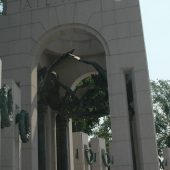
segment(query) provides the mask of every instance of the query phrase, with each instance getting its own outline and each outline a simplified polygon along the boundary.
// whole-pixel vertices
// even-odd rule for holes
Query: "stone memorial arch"
[[[151,102],[149,84],[149,79],[142,28],[139,4],[139,0],[123,0],[119,2],[112,0],[37,0],[8,0],[5,5],[6,15],[0,17],[0,54],[3,64],[2,76],[6,79],[13,79],[17,82],[20,82],[21,90],[22,107],[30,113],[31,133],[30,143],[22,144],[21,149],[21,170],[38,170],[38,159],[46,160],[42,162],[44,168],[51,170],[57,170],[56,154],[57,150],[56,145],[54,113],[47,109],[44,120],[44,139],[40,144],[38,141],[38,123],[37,86],[38,80],[37,72],[40,67],[48,66],[51,62],[61,54],[75,48],[75,53],[81,57],[90,61],[94,61],[106,68],[107,73],[110,113],[112,128],[112,135],[111,152],[114,157],[114,164],[113,168],[117,170],[153,170],[158,169],[157,155]],[[91,67],[86,65],[78,64],[70,59],[68,59],[56,69],[62,81],[70,87],[72,87],[80,80],[90,73],[96,71]],[[70,169],[73,170],[72,159],[72,135],[70,131],[69,135],[70,155]],[[44,157],[38,153],[38,148],[41,143],[44,147]]]

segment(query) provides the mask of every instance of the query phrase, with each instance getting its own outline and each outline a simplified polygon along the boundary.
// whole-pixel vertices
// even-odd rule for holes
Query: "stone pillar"
[[[56,118],[56,112],[50,110],[52,109],[48,108],[48,110],[46,114],[45,115],[45,140],[46,156],[46,169],[49,170],[56,170],[57,168],[56,150],[56,120],[55,122]]]
[[[170,168],[170,148],[166,148],[166,150],[165,148],[163,152],[164,162],[164,170],[169,170]]]
[[[0,168],[1,166],[1,112],[0,114]],[[2,63],[0,58],[0,90],[1,88],[1,80],[2,76],[1,78],[2,72]]]
[[[103,160],[102,159],[102,150],[106,151],[106,148],[105,139],[99,138],[92,138],[90,144],[91,144],[91,148],[94,153],[96,153],[96,163],[95,161],[92,165],[92,170],[108,170],[108,169],[104,164]]]
[[[73,145],[74,161],[74,170],[90,170],[90,166],[89,166],[87,161],[85,157],[85,154],[84,145],[88,146],[88,135],[82,132],[74,132],[73,135]]]
[[[67,115],[59,115],[61,114],[57,115],[56,120],[56,134],[57,156],[57,170],[68,170],[69,168],[69,146],[68,131],[69,133],[68,124],[68,119]]]
[[[70,170],[74,170],[74,164],[73,149],[73,140],[72,125],[72,119],[70,119],[69,122],[69,135],[68,133],[69,139],[69,156],[70,160],[69,158],[70,166]]]
[[[46,117],[47,119],[46,115],[48,114],[48,107],[45,103],[41,102],[39,102],[38,105],[38,166],[40,170],[45,170],[47,169],[46,165],[47,161],[46,163],[46,157],[47,153],[45,152],[47,151],[46,144],[45,127]]]
[[[9,85],[10,88],[12,88],[13,106],[14,115],[12,125],[1,130],[1,144],[2,148],[1,162],[1,170],[21,170],[21,156],[20,158],[21,152],[21,141],[19,135],[18,125],[16,124],[15,123],[15,119],[17,112],[18,114],[21,108],[21,96],[20,89],[13,80],[6,80],[2,83]]]

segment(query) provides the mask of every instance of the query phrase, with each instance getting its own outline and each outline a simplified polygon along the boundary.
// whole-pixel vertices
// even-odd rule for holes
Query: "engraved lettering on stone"
[[[31,8],[31,5],[30,0],[26,0],[25,7],[26,8]]]
[[[34,7],[31,0],[25,0],[24,4],[23,2],[24,5],[22,6],[24,10],[25,9],[29,9],[38,8],[42,8],[50,6],[55,6],[62,5],[68,3],[72,3],[81,1],[83,0],[35,0],[35,5]],[[92,1],[90,0],[84,0],[87,1]]]

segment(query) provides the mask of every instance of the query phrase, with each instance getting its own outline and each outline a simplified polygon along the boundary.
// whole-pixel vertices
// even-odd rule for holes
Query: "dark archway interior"
[[[56,36],[52,37],[48,44],[45,47],[40,60],[38,68],[38,72],[44,68],[48,70],[49,66],[53,64],[57,60],[61,57],[62,54],[67,52],[71,50],[71,49],[75,49],[74,54],[78,56],[83,60],[95,62],[104,68],[106,68],[105,52],[103,46],[95,36],[90,33],[78,28],[66,28],[57,31]],[[50,156],[55,163],[57,157],[55,156],[56,152],[51,152],[50,149],[56,150],[56,143],[51,139],[54,139],[56,135],[56,131],[54,129],[55,124],[53,121],[54,117],[58,114],[57,112],[53,113],[53,109],[52,109],[47,106],[45,106],[43,102],[39,102],[40,104],[38,107],[38,130],[39,152],[39,169],[44,170],[48,170],[50,162]],[[55,67],[51,70],[56,73],[60,81],[63,84],[68,87],[71,88],[73,84],[75,85],[77,80],[84,75],[92,72],[96,72],[96,69],[90,65],[81,63],[70,57],[67,57],[62,61]],[[65,92],[64,88],[60,93],[61,96],[64,96]],[[39,88],[40,81],[40,77],[38,77],[39,80],[38,85]],[[49,125],[52,121],[54,124]],[[67,140],[66,144],[70,143]],[[53,130],[51,133],[49,129]],[[51,112],[53,114],[47,114]]]

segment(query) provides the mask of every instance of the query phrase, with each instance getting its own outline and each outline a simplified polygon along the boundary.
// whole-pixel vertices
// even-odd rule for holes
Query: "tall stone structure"
[[[2,76],[1,78],[2,74],[1,76],[2,72],[2,62],[0,58],[0,90],[1,88],[1,82]],[[0,168],[1,166],[1,127],[0,129]],[[1,112],[0,114],[0,128],[1,126]]]
[[[37,69],[48,66],[58,55],[74,48],[76,49],[75,53],[85,59],[97,62],[107,69],[107,76],[108,80],[110,111],[112,126],[112,132],[113,138],[111,151],[114,156],[114,164],[113,168],[117,170],[154,170],[158,169],[157,155],[150,94],[148,70],[143,37],[141,18],[139,4],[139,0],[123,0],[119,2],[112,0],[14,0],[8,0],[6,6],[7,10],[5,16],[0,16],[0,56],[3,56],[3,77],[6,79],[13,79],[21,84],[22,97],[22,107],[30,113],[31,131],[31,141],[27,144],[22,144],[21,148],[21,164],[22,170],[38,170],[38,155],[37,92]],[[59,75],[62,82],[71,87],[75,86],[78,82],[90,74],[95,71],[93,68],[76,63],[69,59],[60,65],[56,70]],[[46,133],[47,143],[44,142],[49,157],[54,158],[49,160],[46,169],[51,170],[56,169],[56,166],[50,166],[56,164],[55,153],[53,150],[57,149],[54,141],[55,135],[55,124],[53,122],[51,135]],[[52,112],[49,109],[46,116]],[[47,144],[52,142],[52,146]],[[48,118],[45,122],[48,123]]]

